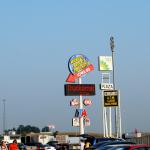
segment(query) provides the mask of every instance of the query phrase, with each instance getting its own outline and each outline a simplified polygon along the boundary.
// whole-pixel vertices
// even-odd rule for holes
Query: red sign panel
[[[65,84],[65,96],[76,96],[83,95],[84,96],[95,95],[95,84]]]
[[[84,99],[83,102],[84,105],[87,106],[92,104],[92,101],[91,100],[87,98],[88,99]]]
[[[94,68],[92,64],[88,65],[90,66],[86,66],[88,67],[79,72],[74,74],[70,73],[66,80],[66,82],[75,82],[75,78],[76,79],[88,73],[88,72],[92,72],[90,71],[94,70]]]

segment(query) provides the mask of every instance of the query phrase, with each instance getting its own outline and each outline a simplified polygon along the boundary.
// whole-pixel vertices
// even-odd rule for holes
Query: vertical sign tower
[[[102,101],[103,119],[103,131],[104,137],[110,137],[114,136],[117,137],[121,137],[122,135],[121,123],[121,119],[120,100],[120,91],[116,90],[115,84],[114,69],[114,40],[112,36],[110,39],[110,43],[112,54],[112,56],[99,56],[99,69],[102,73],[102,80],[101,78],[102,84],[101,82],[100,86],[102,97]],[[113,121],[114,123],[114,127],[115,131],[113,135],[112,131]],[[114,113],[113,115],[112,109],[115,109]],[[111,77],[112,74],[112,78]],[[111,82],[112,79],[112,83]]]
[[[78,79],[78,84],[65,84],[65,96],[79,96],[79,101],[78,99],[74,99],[70,102],[71,106],[77,106],[78,108],[75,112],[75,116],[72,121],[74,127],[75,126],[79,126],[80,128],[80,135],[83,134],[84,134],[84,126],[86,126],[90,125],[90,121],[87,115],[87,113],[86,109],[84,109],[83,105],[84,103],[90,106],[91,102],[89,99],[85,99],[83,102],[83,96],[88,96],[95,95],[95,85],[93,84],[82,84],[82,79],[81,77],[94,69],[93,65],[91,64],[86,56],[81,54],[77,54],[70,57],[68,64],[69,69],[70,73],[66,81],[67,82],[75,83],[76,79]]]

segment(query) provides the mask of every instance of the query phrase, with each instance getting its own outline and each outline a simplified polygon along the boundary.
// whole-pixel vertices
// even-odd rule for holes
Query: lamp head
[[[110,47],[112,52],[114,52],[114,46],[115,48],[114,41],[114,37],[112,35],[110,38]]]

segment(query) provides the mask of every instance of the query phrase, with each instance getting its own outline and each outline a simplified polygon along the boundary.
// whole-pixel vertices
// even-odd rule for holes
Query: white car
[[[56,148],[47,144],[45,144],[44,147],[45,150],[56,150]]]

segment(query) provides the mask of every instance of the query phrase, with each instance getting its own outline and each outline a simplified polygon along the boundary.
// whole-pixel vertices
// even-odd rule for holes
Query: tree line
[[[29,125],[23,126],[25,125],[19,125],[18,128],[14,128],[5,130],[5,133],[6,135],[10,133],[8,132],[15,131],[17,135],[18,134],[24,135],[32,132],[35,133],[45,132],[49,132],[52,130],[47,126],[44,127],[40,130],[38,127]]]

